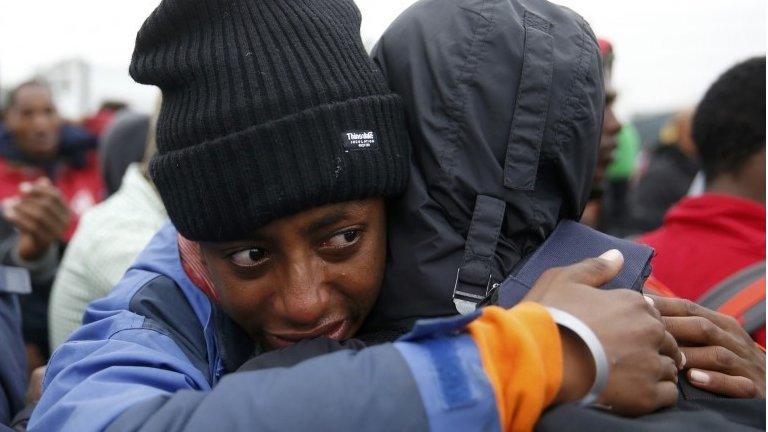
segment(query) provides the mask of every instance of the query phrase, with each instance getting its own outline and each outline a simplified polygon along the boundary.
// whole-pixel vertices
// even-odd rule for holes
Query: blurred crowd
[[[654,248],[653,270],[645,290],[688,299],[736,317],[761,345],[765,346],[764,316],[765,301],[765,235],[766,165],[764,140],[765,120],[765,103],[764,58],[750,59],[728,71],[705,94],[697,106],[684,108],[672,115],[659,130],[655,140],[644,143],[632,123],[622,125],[612,111],[613,102],[618,95],[611,82],[614,53],[612,45],[606,40],[600,40],[600,49],[605,60],[606,106],[592,198],[582,217],[581,222],[611,235],[629,238]]]
[[[67,306],[48,309],[54,281],[64,282],[73,273],[62,265],[77,247],[80,238],[92,243],[92,235],[81,235],[93,218],[106,203],[98,205],[119,191],[126,171],[135,173],[145,154],[150,121],[149,116],[131,111],[123,102],[107,101],[93,115],[79,121],[64,119],[58,114],[52,91],[44,81],[32,80],[20,84],[8,92],[3,108],[3,121],[0,125],[0,198],[2,204],[3,262],[9,265],[25,267],[29,270],[32,287],[31,294],[20,299],[29,370],[45,364],[50,353],[49,316],[53,316],[50,327],[58,334],[63,331],[59,322]],[[88,251],[102,256],[109,251],[98,248]],[[74,319],[80,321],[82,313],[81,309]],[[126,268],[120,268],[115,278],[119,277]],[[126,208],[128,214],[140,209]],[[82,265],[91,261],[84,255]],[[130,226],[122,226],[119,230],[129,230]],[[75,327],[67,327],[70,333]]]
[[[603,60],[606,104],[593,186],[581,222],[604,233],[649,245],[656,251],[646,290],[659,295],[688,299],[734,317],[759,344],[765,347],[765,206],[766,202],[765,105],[765,57],[749,59],[724,72],[696,105],[680,108],[653,137],[642,136],[631,122],[617,117],[612,106],[621,93],[612,83],[614,58],[633,54],[616,51],[610,42],[601,38],[598,43]],[[80,327],[87,305],[107,295],[167,219],[167,212],[149,174],[148,163],[155,153],[155,117],[139,113],[119,101],[106,101],[89,118],[74,120],[60,117],[52,91],[45,81],[34,79],[7,90],[0,125],[0,260],[5,266],[25,268],[29,275],[30,292],[19,296],[27,377],[37,381],[52,352]],[[16,401],[8,415],[19,411],[21,406]],[[2,353],[0,364],[5,356],[17,356],[21,353]]]

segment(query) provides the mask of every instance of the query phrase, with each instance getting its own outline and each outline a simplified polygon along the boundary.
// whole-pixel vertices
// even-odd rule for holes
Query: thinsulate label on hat
[[[376,134],[372,131],[349,131],[342,134],[342,144],[344,149],[348,151],[351,150],[364,150],[374,148],[377,146],[377,139]]]

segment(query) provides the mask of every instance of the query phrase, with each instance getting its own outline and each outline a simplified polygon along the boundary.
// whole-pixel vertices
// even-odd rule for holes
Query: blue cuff
[[[475,344],[468,334],[455,334],[456,328],[452,325],[445,325],[447,321],[441,321],[432,328],[437,331],[431,335],[422,330],[428,322],[422,322],[421,329],[414,329],[420,336],[409,335],[394,344],[408,364],[419,389],[420,395],[428,418],[431,431],[500,431],[500,427],[494,393],[485,373]],[[467,321],[467,317],[454,320],[451,324],[473,320],[478,314]],[[442,330],[452,330],[454,334],[446,334]]]

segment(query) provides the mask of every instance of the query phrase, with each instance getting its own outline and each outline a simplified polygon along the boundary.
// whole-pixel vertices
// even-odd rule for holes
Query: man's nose
[[[287,321],[297,326],[313,327],[321,322],[327,310],[329,298],[329,293],[324,281],[324,273],[321,266],[314,266],[311,261],[290,264],[286,272],[280,295],[284,315]]]
[[[45,114],[36,114],[33,118],[33,126],[36,132],[47,132],[50,127],[51,123],[51,117]]]
[[[604,132],[609,135],[615,135],[620,131],[622,126],[615,114],[612,108],[608,108],[605,110],[604,121]]]

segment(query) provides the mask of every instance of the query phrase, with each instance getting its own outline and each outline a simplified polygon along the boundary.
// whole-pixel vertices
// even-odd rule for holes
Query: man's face
[[[386,248],[385,212],[383,199],[372,199],[318,207],[271,223],[259,229],[250,239],[230,242],[200,243],[202,253],[223,310],[266,350],[290,345],[300,340],[323,336],[338,340],[348,339],[358,330],[377,298],[384,272]]]
[[[595,185],[600,186],[604,179],[605,173],[613,158],[613,154],[617,147],[617,136],[621,129],[621,125],[615,115],[613,108],[614,102],[616,98],[616,91],[611,84],[606,82],[606,98],[603,125],[600,143],[598,151],[598,159],[595,174]]]
[[[50,91],[45,87],[38,85],[23,86],[18,90],[6,115],[6,125],[13,136],[20,150],[27,156],[35,160],[45,160],[53,157],[57,154],[61,121],[55,108]]]

